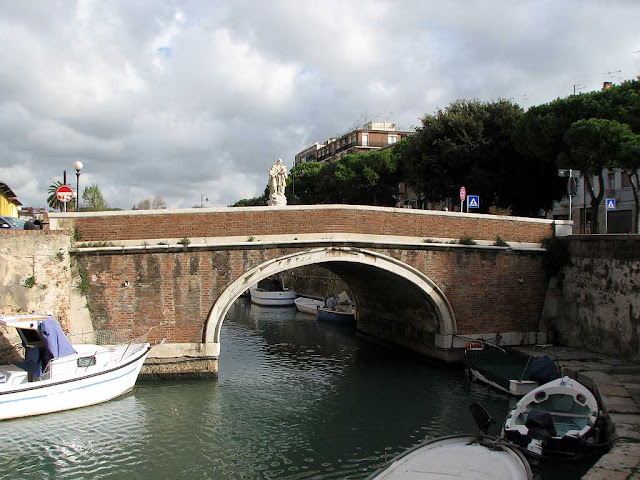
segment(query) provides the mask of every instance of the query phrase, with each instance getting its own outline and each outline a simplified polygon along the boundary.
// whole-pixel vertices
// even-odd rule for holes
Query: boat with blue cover
[[[72,344],[66,336],[57,320],[51,315],[28,314],[24,315],[0,315],[0,326],[17,331],[24,353],[24,360],[0,367],[0,420],[31,416],[78,408],[105,402],[128,392],[134,387],[141,368],[151,347],[146,341],[146,335],[128,342],[114,345]]]

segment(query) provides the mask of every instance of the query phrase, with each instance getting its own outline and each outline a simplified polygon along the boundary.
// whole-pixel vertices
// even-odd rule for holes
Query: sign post
[[[71,200],[73,197],[73,190],[67,185],[61,185],[56,191],[56,196],[59,201],[64,203],[65,207],[65,212],[66,210],[66,206],[67,202]]]
[[[461,214],[463,211],[463,203],[466,197],[466,190],[464,186],[463,185],[460,189],[460,193],[461,209]]]
[[[606,206],[605,215],[605,233],[608,233],[608,212],[611,211],[615,211],[616,209],[616,199],[614,198],[606,198],[605,201],[605,208]]]
[[[470,195],[468,196],[467,197],[467,210],[468,212],[470,208],[479,208],[479,196],[477,195]]]

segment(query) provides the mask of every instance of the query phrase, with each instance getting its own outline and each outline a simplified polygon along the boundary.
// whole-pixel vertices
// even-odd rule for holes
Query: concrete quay
[[[555,346],[535,350],[531,347],[517,347],[518,352],[535,357],[546,355],[557,360],[564,374],[576,379],[594,392],[607,419],[608,432],[610,440],[615,440],[609,452],[601,457],[583,478],[589,480],[605,480],[640,479],[640,364],[630,362],[605,355],[576,348]]]

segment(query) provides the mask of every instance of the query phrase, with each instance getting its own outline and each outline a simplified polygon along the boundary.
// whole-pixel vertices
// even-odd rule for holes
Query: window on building
[[[621,188],[631,188],[631,183],[630,178],[628,174],[623,172],[621,178]]]
[[[398,140],[398,136],[396,135],[388,135],[388,144],[390,145],[396,143]]]
[[[362,146],[368,146],[369,144],[369,135],[364,133],[362,135]]]
[[[613,190],[614,189],[616,188],[615,175],[613,172],[608,174],[608,181],[609,189]]]

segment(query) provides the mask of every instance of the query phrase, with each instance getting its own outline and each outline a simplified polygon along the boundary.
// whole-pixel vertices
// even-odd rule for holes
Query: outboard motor
[[[533,410],[529,412],[525,425],[528,429],[528,437],[530,438],[530,442],[527,446],[528,450],[539,455],[542,454],[543,445],[546,440],[556,435],[556,431],[553,419],[549,412],[537,411]]]

